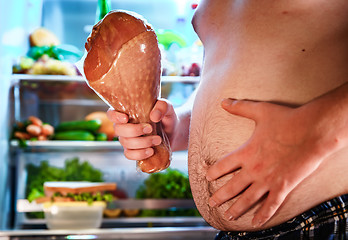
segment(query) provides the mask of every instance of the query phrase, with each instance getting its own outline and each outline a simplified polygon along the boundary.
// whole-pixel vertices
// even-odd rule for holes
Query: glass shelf
[[[82,76],[77,76],[55,75],[39,75],[19,74],[13,74],[12,77],[12,85],[13,85],[23,80],[28,81],[51,81],[58,82],[56,81],[67,82],[85,82],[85,78]],[[161,81],[162,83],[171,82],[192,83],[198,83],[200,79],[200,76],[163,76],[161,77]]]
[[[116,218],[104,218],[102,225],[105,226],[116,226],[120,227],[125,226],[129,227],[154,225],[167,226],[174,226],[178,225],[185,226],[207,226],[207,224],[203,218],[199,216],[178,216],[144,217],[139,216],[135,217],[130,217],[120,216]],[[124,199],[120,200],[116,200],[108,204],[108,209],[153,209],[151,210],[160,209],[195,209],[196,207],[193,199]],[[26,199],[17,199],[16,209],[17,213],[21,214],[22,222],[25,225],[37,226],[46,224],[45,219],[32,219],[28,218],[23,214],[30,212],[42,212],[42,204],[37,204],[34,202],[30,202]]]
[[[56,140],[46,141],[25,141],[25,146],[21,146],[18,140],[11,140],[10,145],[13,149],[17,149],[25,151],[123,151],[122,145],[117,141],[60,141]]]
[[[178,208],[183,209],[195,209],[196,207],[193,199],[134,199],[130,198],[130,199],[115,200],[112,202],[108,203],[108,209],[174,209]],[[35,202],[30,202],[26,199],[17,199],[17,212],[38,212],[42,211],[42,204],[38,204]]]

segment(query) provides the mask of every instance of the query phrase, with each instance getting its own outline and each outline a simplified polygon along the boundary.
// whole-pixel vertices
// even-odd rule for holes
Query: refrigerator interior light
[[[97,236],[95,235],[70,235],[66,236],[66,239],[71,240],[86,239],[97,239]]]

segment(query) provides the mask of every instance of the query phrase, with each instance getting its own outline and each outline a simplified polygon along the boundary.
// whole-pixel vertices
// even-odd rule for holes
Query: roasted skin
[[[85,47],[87,51],[87,55],[84,61],[84,72],[89,85],[99,96],[117,111],[125,113],[129,116],[129,123],[150,123],[154,130],[150,135],[160,135],[163,139],[161,145],[154,147],[154,155],[144,160],[138,161],[138,168],[142,171],[148,173],[158,172],[167,168],[170,163],[170,149],[166,135],[162,131],[161,125],[151,122],[149,115],[159,96],[160,90],[161,64],[160,63],[161,57],[156,35],[151,26],[146,23],[141,17],[129,12],[117,11],[111,11],[100,21],[94,26],[91,35],[87,40]]]

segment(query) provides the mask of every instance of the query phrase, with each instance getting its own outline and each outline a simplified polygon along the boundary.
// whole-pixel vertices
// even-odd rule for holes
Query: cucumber
[[[88,131],[78,130],[76,131],[70,131],[58,132],[54,135],[53,139],[56,140],[72,140],[89,141],[94,141],[95,139],[94,135]]]
[[[99,129],[102,123],[99,119],[94,119],[96,120],[80,121],[71,121],[63,122],[58,125],[55,130],[57,132],[70,131],[83,130],[95,132],[96,131]]]
[[[107,135],[104,133],[97,133],[96,136],[96,140],[99,141],[107,141]]]

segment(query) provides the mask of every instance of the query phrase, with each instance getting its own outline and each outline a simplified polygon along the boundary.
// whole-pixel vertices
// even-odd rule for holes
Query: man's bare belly
[[[295,41],[272,42],[272,38],[261,46],[248,44],[247,40],[234,49],[233,43],[239,44],[243,40],[242,36],[228,35],[209,42],[202,39],[206,47],[204,66],[202,76],[202,81],[197,94],[192,114],[190,134],[189,153],[189,173],[192,191],[198,209],[208,223],[221,230],[256,230],[251,227],[251,221],[258,205],[239,219],[232,221],[225,220],[223,214],[235,200],[235,198],[216,208],[209,208],[208,201],[210,196],[233,176],[228,175],[208,184],[205,178],[206,172],[209,166],[247,141],[253,132],[254,121],[229,114],[221,108],[220,103],[223,98],[250,99],[277,103],[295,107],[303,104],[345,83],[348,75],[347,67],[343,67],[348,57],[348,47],[339,41],[335,47],[317,44],[315,34],[313,39],[303,40],[303,46]],[[322,165],[291,192],[275,215],[263,228],[267,228],[284,222],[324,201],[348,192],[348,149],[344,149],[325,160]],[[231,49],[221,47],[226,38],[230,38]]]

